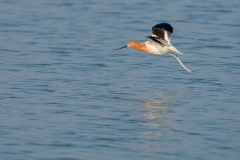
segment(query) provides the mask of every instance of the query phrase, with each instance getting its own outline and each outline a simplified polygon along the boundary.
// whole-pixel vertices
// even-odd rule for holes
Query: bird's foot
[[[191,74],[193,74],[193,71],[187,68],[186,67],[186,71],[190,73]]]

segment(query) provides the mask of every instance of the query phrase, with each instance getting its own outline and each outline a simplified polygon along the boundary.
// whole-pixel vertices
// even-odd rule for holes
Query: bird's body
[[[131,48],[132,48],[145,52],[153,54],[161,54],[159,55],[164,54],[170,53],[173,52],[169,49],[170,45],[168,45],[162,46],[157,43],[158,42],[152,41],[149,37],[149,41],[143,42],[145,43],[140,44],[134,41],[130,41],[132,42],[127,46]],[[179,54],[181,54],[183,53],[180,53],[178,50]]]
[[[141,44],[135,41],[132,41],[128,42],[127,46],[122,47],[115,50],[121,49],[127,47],[133,48],[141,51],[153,54],[158,54],[160,55],[165,54],[169,54],[175,57],[185,70],[192,74],[193,72],[189,69],[184,66],[176,54],[183,54],[174,47],[170,42],[172,33],[173,33],[173,29],[171,25],[167,23],[161,23],[152,27],[152,34],[151,36],[147,36],[148,39],[149,40]]]

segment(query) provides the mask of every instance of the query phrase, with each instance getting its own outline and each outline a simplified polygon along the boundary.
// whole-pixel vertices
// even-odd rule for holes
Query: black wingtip
[[[173,33],[173,28],[170,24],[166,23],[161,23],[157,24],[151,28],[153,29],[151,30],[156,29],[163,29],[171,33]]]

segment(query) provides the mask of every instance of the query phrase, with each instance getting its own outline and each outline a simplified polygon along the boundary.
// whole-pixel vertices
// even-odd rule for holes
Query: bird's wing
[[[158,24],[152,27],[152,37],[157,37],[159,39],[161,38],[165,40],[165,42],[166,40],[168,44],[170,44],[171,36],[173,32],[173,28],[170,24],[166,23],[161,23],[159,24]]]
[[[159,44],[163,47],[169,45],[167,41],[165,39],[156,37],[157,36],[148,36],[145,38],[148,38],[150,42],[153,41]]]

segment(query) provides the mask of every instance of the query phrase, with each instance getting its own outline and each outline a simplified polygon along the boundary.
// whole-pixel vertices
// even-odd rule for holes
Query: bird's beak
[[[128,47],[126,46],[116,49],[112,49],[114,50],[117,50],[122,49]]]

